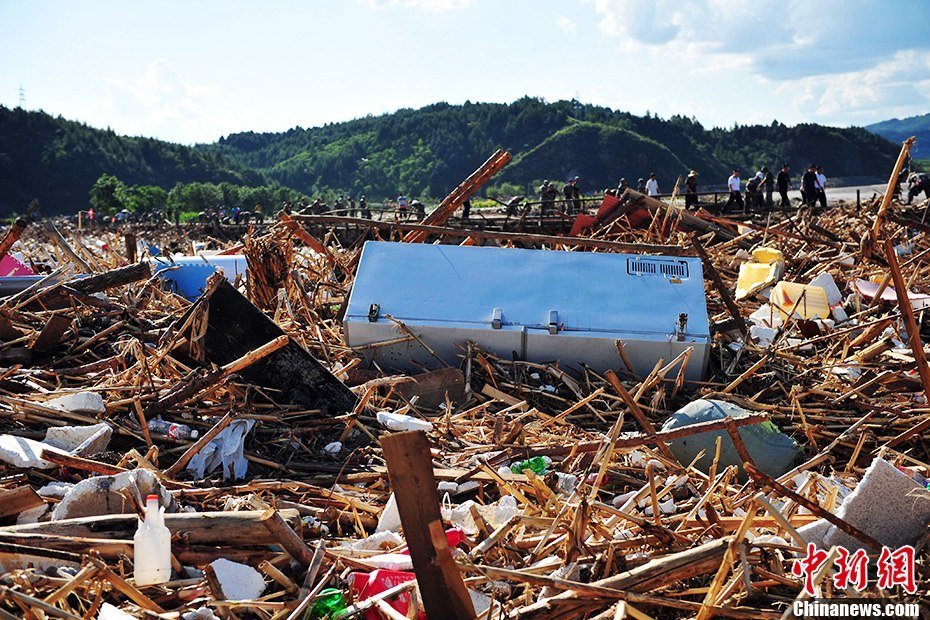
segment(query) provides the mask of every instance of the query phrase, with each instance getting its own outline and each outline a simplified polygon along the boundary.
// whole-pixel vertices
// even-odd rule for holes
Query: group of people
[[[776,189],[780,199],[780,207],[787,208],[792,205],[787,193],[792,186],[789,164],[784,163],[776,176],[765,165],[746,182],[744,203],[742,182],[739,169],[734,169],[727,181],[729,196],[723,210],[725,212],[735,205],[741,210],[749,209],[774,209],[774,193]],[[823,167],[812,163],[802,175],[800,186],[803,206],[813,206],[818,203],[823,208],[827,207],[826,188],[826,177]]]
[[[553,183],[545,179],[537,191],[541,202],[541,209],[543,213],[555,212],[557,203],[561,198],[563,210],[568,213],[579,213],[583,211],[582,193],[580,187],[580,178],[575,176],[564,184],[561,190]]]

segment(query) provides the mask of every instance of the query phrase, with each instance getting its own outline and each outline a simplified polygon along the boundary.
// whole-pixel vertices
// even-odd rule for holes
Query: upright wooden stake
[[[913,136],[904,141],[900,152],[889,180],[875,221],[873,225],[872,234],[873,242],[877,243],[879,234],[883,225],[886,215],[888,209],[895,190],[900,172],[906,160],[912,145],[915,141],[915,137]]]
[[[885,253],[891,274],[899,307],[907,330],[912,351],[927,399],[930,399],[930,371],[923,347],[923,343],[920,337],[919,327],[915,319],[912,306],[909,299],[906,284],[901,273],[892,239],[887,239],[884,244]]]
[[[427,617],[460,620],[476,618],[474,608],[460,572],[453,559],[443,530],[439,506],[439,498],[430,455],[430,445],[424,431],[411,431],[382,436],[381,443],[397,505]]]

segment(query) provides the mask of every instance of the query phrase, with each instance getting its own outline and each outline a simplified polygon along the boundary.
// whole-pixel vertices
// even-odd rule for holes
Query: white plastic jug
[[[159,506],[158,496],[154,494],[149,494],[146,499],[145,521],[140,519],[137,531],[134,537],[134,571],[135,585],[140,586],[164,583],[170,580],[171,574],[171,535],[164,523],[164,508]]]

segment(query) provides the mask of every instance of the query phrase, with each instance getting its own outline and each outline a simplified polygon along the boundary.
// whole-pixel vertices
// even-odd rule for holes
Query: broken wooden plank
[[[411,431],[382,436],[381,442],[397,504],[421,594],[428,618],[473,619],[475,615],[473,604],[448,546],[439,509],[439,500],[427,436],[423,431]]]

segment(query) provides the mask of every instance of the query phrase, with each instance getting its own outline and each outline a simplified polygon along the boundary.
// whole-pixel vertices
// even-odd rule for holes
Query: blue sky
[[[28,109],[39,109],[132,135],[144,135],[188,143],[210,141],[234,131],[282,131],[297,125],[307,127],[441,101],[512,101],[526,94],[552,100],[573,98],[635,113],[686,114],[709,126],[772,122],[816,122],[844,126],[930,112],[930,2],[919,0],[725,0],[499,0],[177,1],[125,2],[92,0],[31,2],[0,0],[0,105],[16,107],[21,83]]]

